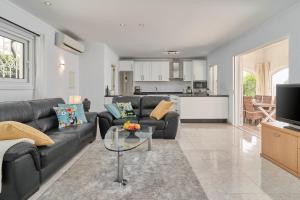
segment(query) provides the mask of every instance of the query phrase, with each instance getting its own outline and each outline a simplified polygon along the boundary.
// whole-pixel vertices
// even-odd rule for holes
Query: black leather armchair
[[[175,139],[177,132],[179,120],[179,114],[173,111],[169,112],[162,120],[156,120],[149,117],[152,111],[158,104],[162,100],[169,100],[169,97],[164,96],[146,96],[142,97],[136,96],[124,96],[122,97],[114,97],[112,102],[131,102],[136,115],[138,119],[130,121],[141,123],[139,124],[144,125],[155,126],[155,131],[153,135],[153,139],[154,138]],[[111,126],[115,125],[119,125],[123,124],[126,120],[124,119],[115,119],[113,115],[106,111],[105,111],[98,114],[101,137],[104,138],[107,131]]]

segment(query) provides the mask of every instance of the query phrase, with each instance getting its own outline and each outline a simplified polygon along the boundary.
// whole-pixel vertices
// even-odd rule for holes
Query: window
[[[0,35],[0,78],[5,79],[24,79],[24,44],[13,39],[10,39],[6,37]]]
[[[210,66],[209,71],[209,87],[212,95],[217,95],[218,91],[218,66],[216,65],[212,65],[214,66]]]
[[[33,89],[34,59],[34,45],[35,40],[34,35],[18,27],[3,20],[0,20],[0,89]]]

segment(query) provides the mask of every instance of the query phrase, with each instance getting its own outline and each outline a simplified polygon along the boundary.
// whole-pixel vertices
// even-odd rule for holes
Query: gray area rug
[[[125,165],[124,176],[129,182],[125,187],[115,182],[117,166],[117,159],[116,154],[105,149],[102,142],[96,141],[91,145],[87,152],[40,197],[39,200],[55,200],[59,199],[68,200],[116,200],[120,199],[131,200],[204,200],[208,199],[193,171],[178,144],[176,140],[153,140],[152,151],[147,152],[147,142],[136,149],[124,153],[124,161]]]

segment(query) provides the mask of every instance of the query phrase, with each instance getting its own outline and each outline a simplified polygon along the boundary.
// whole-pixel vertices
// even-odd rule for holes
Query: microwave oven
[[[194,81],[193,84],[193,89],[207,89],[207,81]]]

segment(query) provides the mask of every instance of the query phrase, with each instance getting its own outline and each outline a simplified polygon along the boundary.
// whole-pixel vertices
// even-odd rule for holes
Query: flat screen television
[[[298,129],[299,127],[300,129],[300,84],[282,84],[278,85],[277,84],[276,93],[276,117],[278,121],[280,121],[288,123],[291,125],[296,125]]]

